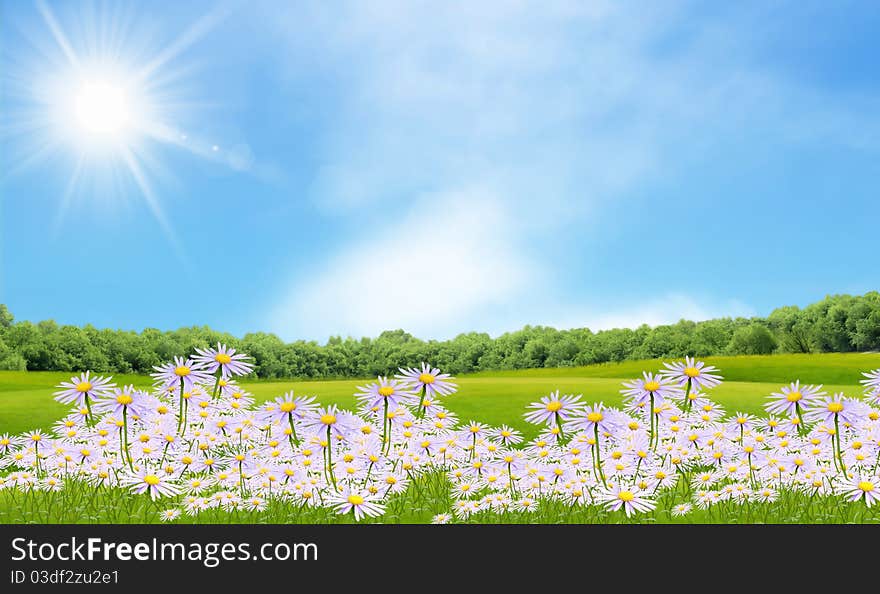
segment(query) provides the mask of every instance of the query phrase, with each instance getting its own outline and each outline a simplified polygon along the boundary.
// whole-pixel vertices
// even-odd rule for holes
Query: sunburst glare
[[[183,131],[183,123],[193,113],[180,107],[198,105],[187,97],[186,68],[172,66],[181,53],[212,29],[228,12],[220,9],[203,17],[165,46],[155,45],[149,31],[134,26],[134,15],[103,4],[65,19],[61,18],[42,0],[37,5],[42,18],[41,29],[27,36],[32,40],[32,57],[9,68],[3,75],[8,102],[3,117],[3,135],[15,137],[18,154],[11,156],[11,172],[43,165],[48,161],[70,167],[71,174],[56,214],[56,226],[60,226],[73,201],[103,201],[102,207],[141,197],[177,249],[170,226],[154,189],[170,172],[163,166],[161,148],[168,147],[187,150],[198,156],[217,159],[208,149],[214,143],[200,140]]]

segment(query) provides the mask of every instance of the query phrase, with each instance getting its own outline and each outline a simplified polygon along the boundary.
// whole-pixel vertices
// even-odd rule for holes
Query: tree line
[[[0,370],[92,371],[106,373],[146,373],[174,356],[190,354],[195,347],[206,347],[221,341],[254,357],[258,378],[341,378],[374,376],[427,361],[451,373],[529,368],[576,366],[633,359],[720,355],[864,351],[880,349],[880,292],[870,292],[860,296],[834,295],[805,307],[781,306],[766,317],[719,318],[700,322],[682,320],[675,324],[593,331],[587,328],[560,330],[543,326],[528,326],[493,338],[485,333],[463,333],[450,340],[421,340],[402,330],[387,330],[375,338],[332,337],[325,343],[301,340],[285,342],[273,333],[249,333],[240,338],[199,325],[170,331],[147,328],[140,332],[62,325],[50,320],[38,322],[15,321],[7,306],[0,304]]]

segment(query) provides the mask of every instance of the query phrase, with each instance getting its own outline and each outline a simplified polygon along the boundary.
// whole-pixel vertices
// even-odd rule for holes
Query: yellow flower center
[[[633,501],[635,497],[633,493],[627,490],[619,491],[618,498],[623,501],[628,502]]]
[[[229,364],[232,360],[230,355],[223,353],[218,353],[214,358],[217,363],[224,364]]]
[[[699,376],[700,374],[700,370],[695,367],[687,367],[684,371],[685,375],[690,378],[694,378]]]
[[[654,381],[649,381],[651,382],[646,382],[644,385],[644,390],[648,391],[649,392],[655,392],[660,389],[660,385],[658,382]]]
[[[834,413],[840,413],[845,408],[841,402],[832,402],[827,405],[828,411]]]
[[[174,372],[177,376],[182,377],[189,375],[191,371],[189,367],[185,366],[179,366],[175,368]]]
[[[76,389],[78,392],[83,393],[87,392],[91,390],[93,386],[90,382],[81,382],[77,384]]]
[[[423,383],[424,384],[430,384],[434,383],[435,379],[435,378],[432,374],[428,373],[423,373],[419,375],[419,382]]]
[[[563,405],[561,401],[555,400],[546,404],[546,410],[550,412],[557,412],[562,409]]]
[[[387,398],[388,397],[394,394],[395,390],[393,387],[389,386],[382,386],[378,389],[378,393],[382,396]]]
[[[329,414],[325,414],[320,417],[320,422],[325,425],[330,425],[335,424],[337,420],[336,416]]]
[[[803,397],[801,392],[795,391],[790,391],[786,396],[787,401],[792,402],[796,402],[800,401]]]
[[[120,405],[126,406],[132,403],[133,399],[131,395],[127,394],[119,394],[116,398],[117,403],[122,404]]]
[[[873,491],[874,487],[874,486],[871,482],[867,481],[860,481],[858,484],[858,488],[864,492],[868,492]]]
[[[353,495],[349,495],[347,499],[350,504],[355,505],[360,505],[364,503],[364,499],[362,496],[351,494]]]
[[[160,483],[160,479],[158,476],[150,474],[151,475],[146,475],[144,478],[144,482],[149,485],[152,486],[158,485]]]
[[[591,412],[587,414],[587,419],[588,421],[593,423],[597,423],[602,420],[604,418],[602,413],[600,412]]]
[[[285,413],[289,413],[296,409],[296,403],[292,402],[283,402],[280,406],[280,410]]]

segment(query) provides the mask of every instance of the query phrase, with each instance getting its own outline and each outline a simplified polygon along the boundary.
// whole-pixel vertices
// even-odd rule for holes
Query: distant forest
[[[634,359],[717,355],[867,351],[880,349],[880,292],[870,292],[862,296],[834,295],[803,308],[792,306],[780,307],[765,318],[721,318],[698,322],[682,320],[675,324],[593,332],[586,328],[563,330],[533,325],[493,338],[485,333],[465,333],[444,341],[423,341],[402,330],[387,330],[376,338],[351,338],[331,337],[325,344],[301,340],[286,343],[274,334],[258,332],[240,338],[202,326],[166,331],[148,328],[140,332],[60,325],[51,320],[38,322],[16,321],[8,308],[0,303],[0,370],[92,371],[110,373],[148,373],[152,367],[177,355],[187,355],[195,348],[222,342],[248,353],[256,360],[256,375],[262,378],[339,378],[375,376],[426,361],[455,374],[475,371],[574,366]]]

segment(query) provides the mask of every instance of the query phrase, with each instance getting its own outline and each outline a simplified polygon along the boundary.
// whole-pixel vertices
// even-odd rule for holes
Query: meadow
[[[654,359],[578,367],[484,372],[456,377],[460,392],[443,403],[463,420],[478,419],[493,425],[508,424],[524,432],[527,437],[537,435],[537,429],[523,420],[523,410],[528,403],[554,390],[583,395],[588,401],[602,401],[611,406],[618,406],[622,403],[621,382],[641,376],[642,371],[655,371],[661,368],[664,360]],[[861,393],[862,371],[880,368],[880,353],[829,353],[825,354],[791,354],[756,356],[707,357],[704,362],[719,368],[725,380],[711,395],[728,410],[761,414],[766,396],[775,391],[782,385],[798,379],[804,383],[823,384],[827,392],[840,391],[853,396]],[[69,380],[73,372],[24,372],[0,371],[0,433],[18,433],[35,428],[47,429],[67,412],[68,407],[53,400],[51,396],[59,382]],[[288,391],[317,396],[319,401],[354,408],[356,388],[376,378],[354,379],[314,381],[302,380],[268,381],[243,381],[239,383],[259,402],[279,396]],[[153,383],[149,376],[120,374],[113,377],[117,385],[129,384],[147,389]]]
[[[639,377],[642,371],[658,371],[664,361],[646,360],[572,368],[534,369],[471,374],[456,378],[459,392],[443,400],[443,405],[463,421],[478,420],[493,426],[507,425],[522,432],[525,440],[535,438],[542,429],[524,419],[525,406],[554,391],[582,395],[587,403],[603,401],[606,406],[622,407],[621,382]],[[682,519],[671,514],[674,505],[691,496],[687,481],[659,494],[655,511],[632,517],[596,506],[574,507],[550,500],[537,511],[478,512],[468,515],[467,522],[605,523],[610,522],[880,522],[880,509],[821,495],[805,501],[803,495],[782,490],[774,501],[750,503],[746,505],[722,504],[692,511]],[[766,397],[792,381],[821,384],[828,393],[842,392],[854,398],[862,394],[862,371],[880,368],[880,354],[874,353],[709,357],[705,362],[718,368],[725,381],[711,392],[712,401],[723,406],[728,413],[741,412],[764,417]],[[59,492],[0,489],[0,523],[104,522],[157,522],[164,505],[145,496],[133,497],[119,486],[97,489],[82,483],[71,483]],[[70,409],[52,399],[57,383],[69,380],[71,373],[43,372],[0,372],[0,433],[16,434],[37,428],[47,430]],[[454,497],[442,472],[414,476],[405,491],[387,497],[386,513],[370,521],[393,522],[425,522],[450,510]],[[197,515],[177,517],[178,522],[315,523],[352,521],[351,516],[338,516],[320,508],[295,507],[278,500],[269,500],[259,511],[209,509]],[[240,384],[259,403],[293,390],[298,395],[315,395],[322,404],[335,404],[342,408],[355,409],[357,387],[376,380],[371,378],[324,381],[249,381],[244,377]],[[147,388],[152,384],[150,377],[117,375],[114,382]],[[114,503],[121,498],[127,498],[125,507]]]

